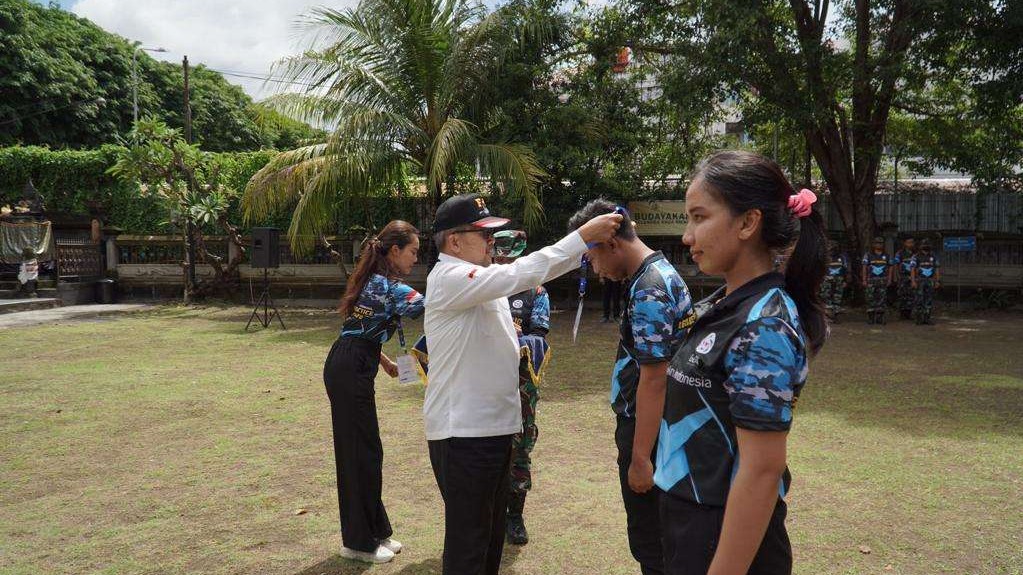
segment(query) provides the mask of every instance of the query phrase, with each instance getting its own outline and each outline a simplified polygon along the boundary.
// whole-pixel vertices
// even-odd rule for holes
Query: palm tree
[[[535,186],[544,174],[531,151],[523,145],[486,139],[484,135],[493,121],[494,109],[486,103],[487,83],[491,81],[510,45],[507,28],[498,12],[488,14],[481,4],[464,0],[363,0],[356,8],[347,10],[316,9],[307,17],[306,28],[311,34],[313,48],[301,55],[285,59],[276,68],[290,81],[307,86],[303,94],[278,94],[271,103],[289,115],[314,124],[334,127],[325,141],[281,153],[250,179],[242,202],[248,220],[263,218],[279,208],[296,205],[288,233],[294,247],[306,248],[335,221],[337,200],[393,190],[409,170],[425,181],[433,210],[442,201],[442,183],[452,179],[459,164],[476,170],[522,201],[526,227],[537,227],[544,217]]]

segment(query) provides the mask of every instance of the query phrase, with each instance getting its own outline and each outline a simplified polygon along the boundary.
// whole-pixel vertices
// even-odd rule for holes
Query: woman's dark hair
[[[802,218],[796,217],[789,209],[789,198],[796,193],[779,166],[772,160],[751,152],[732,150],[716,153],[701,161],[691,179],[702,178],[712,193],[725,203],[734,215],[739,215],[754,209],[761,211],[761,236],[766,246],[777,251],[786,252],[791,248],[785,267],[785,289],[796,303],[804,332],[808,336],[810,352],[815,354],[823,345],[827,332],[827,326],[819,289],[825,273],[828,259],[828,243],[822,218],[816,210]]]
[[[350,314],[364,288],[373,274],[379,274],[392,279],[398,275],[390,265],[387,255],[393,245],[403,250],[419,233],[417,229],[407,222],[399,220],[393,220],[386,225],[375,237],[368,240],[363,244],[362,250],[355,270],[348,280],[345,292],[341,299],[338,310],[343,317],[347,318]]]

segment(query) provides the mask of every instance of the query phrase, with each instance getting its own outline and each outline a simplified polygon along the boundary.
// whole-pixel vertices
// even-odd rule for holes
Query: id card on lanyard
[[[401,350],[401,354],[396,359],[396,363],[398,370],[398,379],[400,384],[404,385],[408,385],[416,383],[422,383],[422,379],[413,357],[408,353],[406,341],[400,316],[397,316],[397,329]]]

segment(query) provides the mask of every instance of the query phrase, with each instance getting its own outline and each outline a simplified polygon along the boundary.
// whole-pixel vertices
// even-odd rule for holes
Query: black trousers
[[[705,575],[712,561],[722,529],[725,508],[696,504],[665,493],[661,498],[661,520],[664,537],[664,551],[666,574],[671,575]],[[747,575],[790,575],[792,571],[792,560],[791,545],[785,528],[786,504],[779,498],[764,537]]]
[[[613,316],[616,320],[621,314],[622,290],[622,282],[618,281],[605,280],[603,284],[602,296],[603,298],[603,318],[609,318]]]
[[[633,442],[636,422],[634,418],[618,416],[615,439],[618,450],[618,459],[619,475],[623,500],[627,517],[627,530],[630,549],[633,556],[640,564],[642,575],[659,575],[664,573],[660,523],[659,501],[661,492],[656,486],[646,493],[639,495],[628,486],[628,471],[631,464]],[[651,457],[652,461],[656,450],[656,442]]]
[[[380,344],[359,338],[341,337],[333,345],[324,365],[324,380],[331,408],[342,543],[350,549],[371,552],[376,550],[380,541],[391,536],[392,530],[382,499],[382,472],[383,452],[376,410],[374,381],[379,367]]]
[[[445,530],[442,574],[447,575],[498,575],[504,546],[507,500],[510,487],[509,475],[512,435],[477,438],[450,438],[428,442],[431,463],[445,506]]]

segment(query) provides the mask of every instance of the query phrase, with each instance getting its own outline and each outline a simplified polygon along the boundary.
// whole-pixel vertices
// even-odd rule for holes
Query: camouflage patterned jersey
[[[673,266],[667,261],[661,252],[656,252],[646,258],[630,282],[627,293],[628,297],[620,327],[620,341],[612,376],[610,400],[614,413],[626,417],[635,417],[635,397],[640,375],[639,364],[665,362],[670,360],[686,332],[695,320],[692,302],[687,286]]]
[[[864,255],[862,261],[862,265],[867,266],[867,279],[886,279],[888,268],[892,264],[891,259],[888,254],[884,252],[878,253],[871,251]]]
[[[655,482],[663,491],[688,501],[711,506],[724,506],[739,461],[736,428],[764,431],[787,431],[791,425],[794,406],[808,374],[805,341],[795,304],[784,290],[784,276],[772,272],[756,278],[720,300],[693,325],[669,367],[665,411],[658,440]],[[784,496],[791,481],[787,469],[778,485],[779,496]],[[712,302],[724,293],[723,288],[709,298]]]
[[[398,325],[396,318],[401,317],[417,318],[424,313],[424,297],[408,285],[395,280],[389,280],[380,274],[373,274],[360,294],[356,304],[342,326],[340,337],[356,337],[384,343],[392,337]]]
[[[886,252],[876,253],[872,251],[864,255],[862,264],[867,267],[867,280],[866,301],[868,313],[884,312],[886,307],[887,281],[887,272],[892,261]]]
[[[822,282],[820,290],[820,296],[828,312],[832,314],[838,313],[841,309],[843,296],[846,286],[846,280],[848,273],[849,266],[847,258],[844,254],[839,254],[835,257],[831,257],[827,266],[827,272]]]
[[[541,286],[512,295],[508,299],[513,321],[518,329],[525,335],[538,335],[545,336],[550,330],[550,299],[547,290]]]

